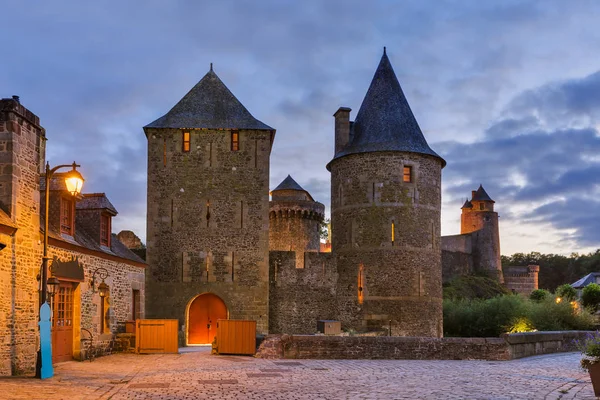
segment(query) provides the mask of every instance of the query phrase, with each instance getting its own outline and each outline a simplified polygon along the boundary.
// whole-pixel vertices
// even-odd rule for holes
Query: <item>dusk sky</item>
[[[86,180],[83,192],[105,192],[120,213],[113,221],[113,232],[129,228],[145,240],[146,192],[146,140],[142,127],[168,112],[208,71],[211,61],[218,76],[256,118],[278,130],[271,157],[271,188],[290,174],[330,211],[330,175],[325,166],[333,155],[333,113],[341,106],[351,107],[354,120],[386,45],[388,56],[429,145],[448,162],[443,172],[442,235],[460,233],[460,208],[467,196],[482,183],[499,211],[502,254],[536,251],[548,253],[589,252],[600,246],[600,0],[564,1],[284,1],[270,1],[101,1],[3,2],[3,38],[0,71],[0,97],[20,96],[23,105],[39,116],[48,138],[47,156],[52,166],[77,161]]]

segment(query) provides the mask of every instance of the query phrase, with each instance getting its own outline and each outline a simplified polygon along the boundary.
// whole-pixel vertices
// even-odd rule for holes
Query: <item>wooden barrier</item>
[[[139,318],[136,322],[136,353],[178,353],[178,320],[146,319],[141,320]]]
[[[229,320],[219,319],[217,322],[217,349],[219,354],[233,354],[254,355],[256,351],[256,321],[244,320]]]

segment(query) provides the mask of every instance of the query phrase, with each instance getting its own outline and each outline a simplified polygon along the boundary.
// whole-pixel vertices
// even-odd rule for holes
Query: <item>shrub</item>
[[[574,301],[577,297],[577,292],[575,288],[574,288],[569,284],[563,284],[556,289],[555,294],[559,297],[568,302]]]
[[[544,289],[537,289],[533,291],[532,292],[529,297],[531,301],[542,301],[550,296],[550,292]]]
[[[500,295],[509,294],[510,292],[495,279],[483,276],[465,275],[453,279],[443,287],[443,295],[445,299],[486,299],[493,298]]]
[[[547,296],[544,300],[534,301],[522,297],[518,295],[504,295],[492,299],[456,300],[446,299],[443,304],[444,322],[444,332],[445,336],[464,337],[496,337],[505,332],[540,330],[584,330],[592,328],[594,324],[592,315],[584,310],[579,310],[568,302],[555,303],[553,296]]]
[[[600,303],[600,285],[592,283],[583,288],[581,300],[582,300],[582,305],[586,308],[588,308],[594,312],[596,312]]]
[[[587,370],[591,367],[590,366],[599,362],[600,362],[600,336],[598,332],[594,334],[588,334],[586,338],[581,341],[577,341],[577,346],[583,355],[581,362],[581,367]]]

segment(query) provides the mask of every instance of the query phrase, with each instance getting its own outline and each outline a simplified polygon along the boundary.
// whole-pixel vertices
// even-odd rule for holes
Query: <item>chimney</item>
[[[12,98],[14,100],[18,103],[20,104],[20,97],[17,95],[13,95]]]
[[[471,199],[472,201],[475,196],[476,191],[474,190],[473,189],[471,193],[472,195]]]
[[[335,154],[339,153],[348,143],[350,138],[350,115],[351,109],[347,107],[341,107],[334,113],[335,121]]]

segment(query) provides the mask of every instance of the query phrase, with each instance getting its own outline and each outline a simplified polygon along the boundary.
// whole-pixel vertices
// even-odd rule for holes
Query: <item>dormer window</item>
[[[61,232],[68,235],[73,236],[74,232],[74,203],[72,200],[61,197],[60,218],[60,228]]]
[[[239,135],[238,131],[233,131],[231,134],[231,151],[238,151],[239,149]]]
[[[111,217],[107,214],[103,214],[101,215],[100,238],[100,244],[107,247],[110,247],[111,227]]]

